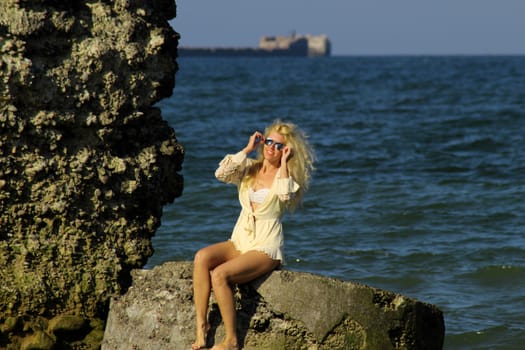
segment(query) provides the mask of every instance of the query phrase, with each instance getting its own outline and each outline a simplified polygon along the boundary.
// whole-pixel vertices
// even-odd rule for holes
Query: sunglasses
[[[272,139],[271,138],[267,138],[264,140],[264,144],[269,147],[273,145],[275,145],[275,148],[279,151],[281,151],[284,147],[285,145],[282,143],[276,142]]]

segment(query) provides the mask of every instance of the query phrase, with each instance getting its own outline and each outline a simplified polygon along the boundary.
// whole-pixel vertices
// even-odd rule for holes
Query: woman
[[[221,161],[215,174],[218,180],[237,185],[241,207],[241,212],[230,239],[199,250],[195,256],[193,277],[194,297],[196,312],[196,342],[191,346],[193,350],[201,349],[206,346],[206,336],[210,326],[207,321],[208,303],[212,287],[220,310],[225,329],[225,338],[222,344],[215,345],[212,349],[237,350],[236,318],[232,284],[243,284],[272,271],[284,263],[283,248],[283,236],[281,218],[286,210],[293,211],[302,200],[303,194],[307,190],[313,165],[314,155],[304,133],[293,124],[277,120],[267,128],[264,135],[257,131],[251,135],[245,148],[234,155],[228,155]],[[246,157],[251,153],[258,148],[258,156],[257,160]]]

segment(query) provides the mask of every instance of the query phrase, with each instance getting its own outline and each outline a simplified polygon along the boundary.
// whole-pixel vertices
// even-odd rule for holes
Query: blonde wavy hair
[[[284,138],[286,146],[292,147],[293,153],[287,162],[289,174],[300,187],[299,189],[289,202],[288,208],[292,213],[298,205],[302,204],[304,193],[308,190],[311,177],[314,167],[315,155],[313,149],[308,141],[308,136],[299,128],[295,124],[277,119],[265,129],[265,138],[273,132],[280,134]],[[243,182],[250,183],[258,170],[262,165],[264,158],[263,151],[263,147],[259,147],[256,163],[251,168]]]

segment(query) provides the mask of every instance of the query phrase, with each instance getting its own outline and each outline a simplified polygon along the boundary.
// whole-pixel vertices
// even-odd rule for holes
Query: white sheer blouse
[[[225,156],[215,173],[216,178],[223,182],[237,185],[241,210],[230,239],[236,248],[242,253],[252,250],[264,252],[273,259],[279,260],[284,264],[284,238],[281,220],[285,212],[287,203],[298,190],[299,186],[292,177],[280,178],[280,172],[278,171],[272,185],[263,201],[253,210],[250,204],[249,186],[241,182],[250,166],[256,161],[247,157],[243,151]]]

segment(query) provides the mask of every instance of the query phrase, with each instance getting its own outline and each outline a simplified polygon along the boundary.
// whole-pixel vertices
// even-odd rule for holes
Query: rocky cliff
[[[445,329],[442,312],[434,306],[397,294],[363,285],[305,273],[280,270],[236,289],[238,332],[243,350],[296,350],[315,349],[376,350],[401,349],[426,350],[442,350]],[[164,350],[169,349],[189,349],[194,338],[195,311],[193,306],[191,272],[193,264],[186,262],[170,262],[149,270],[133,270],[133,284],[126,294],[112,301],[103,343],[102,350],[132,349]],[[208,337],[209,345],[222,340],[224,333],[217,304],[212,297],[209,318],[211,327]]]
[[[160,223],[163,204],[173,201],[182,192],[181,164],[183,160],[183,149],[178,143],[173,129],[167,125],[155,103],[171,94],[175,81],[178,36],[166,22],[175,16],[175,2],[168,0],[100,0],[96,1],[18,0],[0,0],[0,279],[0,348],[35,349],[57,347],[86,349],[100,341],[110,297],[126,289],[129,283],[131,269],[141,267],[152,253],[151,238]]]

